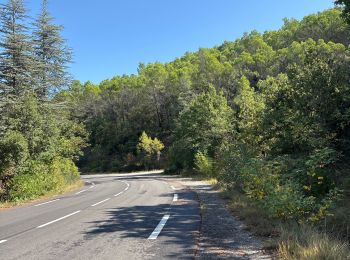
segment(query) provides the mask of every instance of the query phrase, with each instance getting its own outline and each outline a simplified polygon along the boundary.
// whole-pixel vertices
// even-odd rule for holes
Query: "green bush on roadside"
[[[195,167],[195,171],[200,174],[207,176],[213,176],[214,174],[214,163],[212,159],[208,156],[205,154],[201,152],[199,152],[195,154],[195,159],[194,163]]]
[[[62,191],[65,187],[74,183],[79,180],[79,173],[77,168],[71,160],[65,159],[55,159],[49,166],[39,161],[32,160],[26,163],[26,164],[11,181],[10,190],[9,192],[11,201],[18,201],[36,198],[51,192],[57,192]]]

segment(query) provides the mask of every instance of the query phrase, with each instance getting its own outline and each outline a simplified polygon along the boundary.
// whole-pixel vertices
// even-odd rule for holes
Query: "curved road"
[[[42,201],[13,209],[0,211],[0,259],[129,259],[193,259],[197,249],[196,244],[196,237],[200,223],[199,208],[195,193],[181,186],[173,179],[153,173],[136,173],[132,174],[94,175],[82,176],[86,185],[79,190],[46,201]]]

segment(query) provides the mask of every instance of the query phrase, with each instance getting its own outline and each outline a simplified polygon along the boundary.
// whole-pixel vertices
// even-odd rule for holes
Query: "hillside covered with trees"
[[[349,218],[348,219],[350,136],[350,29],[341,10],[336,8],[308,16],[301,20],[285,19],[281,30],[261,32],[253,31],[234,41],[226,41],[222,45],[211,48],[202,48],[193,53],[189,53],[168,63],[140,64],[136,75],[118,76],[95,85],[90,82],[82,83],[75,81],[70,90],[59,93],[59,98],[72,104],[75,118],[85,125],[89,135],[89,146],[78,164],[84,171],[95,172],[136,170],[146,168],[138,148],[139,139],[143,131],[157,138],[166,145],[161,154],[160,162],[148,161],[147,168],[164,167],[168,173],[182,173],[215,177],[225,188],[238,190],[267,211],[269,217],[285,221],[294,220],[300,223],[316,224],[326,220],[344,237],[348,236]]]
[[[217,177],[228,185],[238,185],[253,197],[262,201],[274,216],[286,218],[304,218],[313,221],[325,214],[329,203],[337,197],[343,188],[350,151],[349,139],[350,107],[349,49],[350,29],[341,16],[341,10],[335,9],[306,17],[301,21],[286,19],[282,28],[277,31],[268,31],[262,34],[255,31],[246,34],[241,38],[210,49],[202,49],[194,53],[188,53],[170,63],[140,64],[138,75],[118,76],[95,85],[89,82],[82,84],[75,80],[71,89],[60,93],[58,98],[72,103],[74,114],[90,133],[90,146],[79,163],[83,169],[91,171],[118,171],[138,169],[144,167],[137,148],[140,135],[143,131],[160,139],[166,147],[161,156],[163,166],[170,172],[204,172]],[[288,207],[278,208],[286,203]]]

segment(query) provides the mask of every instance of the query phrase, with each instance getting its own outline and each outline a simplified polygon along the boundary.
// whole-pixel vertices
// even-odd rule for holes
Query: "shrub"
[[[10,192],[10,200],[17,201],[36,198],[50,192],[58,192],[64,190],[66,186],[74,183],[79,180],[79,173],[77,168],[71,160],[65,159],[57,158],[48,165],[40,161],[32,160],[27,162],[26,164],[11,181]]]
[[[196,171],[200,174],[202,174],[208,176],[213,176],[214,174],[214,164],[212,159],[205,154],[201,152],[198,152],[197,154],[196,152],[194,164],[195,166],[195,171]]]
[[[18,169],[28,157],[29,155],[28,147],[28,143],[23,135],[17,132],[13,131],[8,131],[0,140],[0,200],[4,200],[8,199],[8,192],[10,181],[16,173]]]
[[[314,196],[304,190],[302,183],[298,183],[296,179],[288,177],[291,171],[290,167],[287,162],[286,158],[278,158],[274,160],[265,160],[256,158],[249,160],[241,166],[239,173],[237,177],[242,185],[242,188],[249,197],[256,201],[260,202],[272,218],[280,218],[285,220],[292,219],[302,222],[308,222],[315,223],[329,215],[330,210],[341,193],[335,188],[330,190],[320,198]]]

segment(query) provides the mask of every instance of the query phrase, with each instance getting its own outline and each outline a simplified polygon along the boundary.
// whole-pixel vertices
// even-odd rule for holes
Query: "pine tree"
[[[28,35],[28,27],[26,26],[28,17],[26,13],[26,9],[22,0],[9,0],[6,4],[2,5],[0,11],[0,21],[1,25],[0,30],[1,34],[0,45],[0,95],[1,99],[12,97],[18,97],[31,90],[31,86],[33,85],[32,74],[36,67],[35,62],[32,56],[32,44],[30,38]]]
[[[71,62],[72,58],[71,50],[65,45],[65,41],[60,34],[63,27],[52,24],[53,19],[48,10],[48,0],[43,0],[41,12],[34,24],[33,36],[35,57],[39,63],[39,68],[36,74],[37,86],[36,93],[41,100],[48,99],[53,94],[69,83],[70,79],[69,75],[67,72],[67,64]]]

